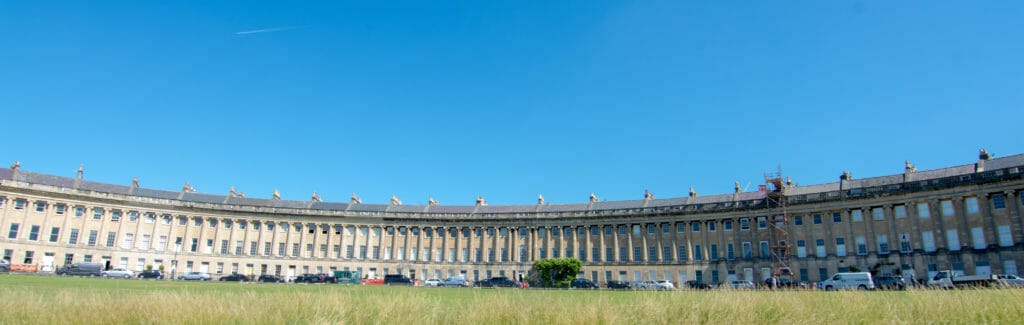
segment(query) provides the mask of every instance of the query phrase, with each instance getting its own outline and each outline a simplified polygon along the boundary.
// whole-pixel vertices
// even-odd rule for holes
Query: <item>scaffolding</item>
[[[766,192],[765,203],[769,221],[769,239],[771,244],[772,266],[772,275],[776,277],[791,277],[793,274],[788,264],[788,259],[791,249],[788,232],[785,230],[788,223],[788,215],[786,209],[786,203],[785,190],[787,185],[783,179],[781,169],[777,172],[764,174]]]

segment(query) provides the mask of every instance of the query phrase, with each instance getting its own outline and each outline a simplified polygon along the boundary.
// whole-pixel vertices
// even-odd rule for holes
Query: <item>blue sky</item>
[[[606,200],[640,199],[647,188],[659,198],[685,196],[691,186],[701,194],[731,193],[735,181],[752,190],[779,167],[798,184],[833,182],[846,169],[857,178],[901,173],[905,159],[923,170],[974,162],[982,146],[997,156],[1024,153],[1020,125],[1024,90],[1024,1],[832,1],[740,2],[658,1],[364,2],[134,1],[79,2],[7,1],[0,3],[0,99],[4,135],[3,164],[19,160],[25,170],[70,176],[84,163],[86,179],[127,185],[135,175],[144,187],[177,190],[188,180],[201,192],[226,194],[231,185],[253,197],[269,197],[276,187],[285,199],[308,200],[313,190],[329,201],[346,201],[354,191],[367,203],[386,203],[392,194],[409,204],[424,204],[431,196],[446,205],[469,205],[481,194],[492,204],[533,204],[540,193],[551,203],[585,202],[591,192]]]

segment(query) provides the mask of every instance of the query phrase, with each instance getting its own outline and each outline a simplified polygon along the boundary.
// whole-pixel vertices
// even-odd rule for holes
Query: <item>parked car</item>
[[[606,285],[607,288],[612,289],[630,289],[631,287],[629,283],[624,281],[608,281]]]
[[[429,287],[439,287],[443,284],[442,280],[434,278],[432,278],[425,281],[424,281],[423,285]]]
[[[318,273],[314,274],[310,273],[306,273],[299,276],[294,279],[293,283],[332,283],[336,282],[334,277],[325,273]]]
[[[250,279],[245,275],[236,273],[219,278],[219,281],[224,281],[243,282],[248,282]]]
[[[800,281],[795,281],[791,279],[787,278],[780,278],[778,284],[780,288],[797,289],[808,289],[808,283]]]
[[[999,281],[996,275],[991,274],[965,275],[962,271],[948,270],[943,270],[938,272],[928,280],[927,285],[942,288],[947,288],[984,287],[999,286]]]
[[[709,290],[713,287],[709,284],[704,283],[696,280],[690,280],[686,282],[687,286],[691,289],[705,290]]]
[[[465,276],[454,276],[445,279],[442,283],[442,286],[447,287],[469,287],[470,283],[466,280]]]
[[[164,275],[162,271],[158,270],[146,270],[142,272],[140,272],[137,276],[138,278],[143,279],[163,279]]]
[[[1024,279],[1021,278],[1015,275],[1006,275],[1001,274],[997,275],[997,277],[1005,286],[1020,287],[1024,286]]]
[[[573,280],[570,284],[570,288],[585,289],[597,289],[599,286],[592,281],[584,278],[578,278]]]
[[[206,273],[198,272],[189,272],[180,276],[178,280],[197,281],[210,281],[211,279],[210,275]]]
[[[734,289],[755,289],[755,285],[750,281],[744,280],[734,280],[729,283],[730,287]]]
[[[360,271],[352,271],[347,269],[345,270],[337,270],[333,272],[334,278],[335,283],[346,285],[355,285],[360,284]]]
[[[257,282],[281,283],[285,282],[283,279],[275,275],[265,274],[261,275],[257,278]]]
[[[398,274],[387,274],[384,278],[384,285],[388,286],[395,285],[401,285],[410,286],[414,285],[412,279],[404,275]]]
[[[58,275],[66,275],[89,276],[101,276],[102,274],[103,265],[98,263],[76,263],[64,267],[55,272]]]
[[[674,284],[670,281],[666,280],[660,280],[655,282],[655,284],[654,289],[659,290],[674,290],[675,288]]]
[[[828,291],[840,289],[858,289],[863,290],[874,289],[875,287],[871,274],[868,272],[841,272],[835,274],[831,277],[821,282],[821,286],[824,290]]]
[[[11,271],[10,270],[10,262],[4,259],[0,259],[0,271],[5,272]]]
[[[123,268],[113,268],[113,269],[100,272],[102,277],[108,277],[121,278],[128,279],[134,277],[134,272]]]
[[[494,277],[479,281],[477,286],[482,287],[502,287],[517,288],[521,288],[524,286],[520,282],[512,280],[506,277]]]
[[[873,278],[874,284],[877,289],[894,290],[904,290],[906,286],[904,279],[901,277],[890,275],[882,275]]]
[[[767,278],[764,282],[764,287],[768,289],[805,289],[809,286],[806,282],[798,281],[788,278]]]
[[[657,282],[655,281],[635,281],[632,285],[633,288],[639,290],[652,290],[657,289]]]

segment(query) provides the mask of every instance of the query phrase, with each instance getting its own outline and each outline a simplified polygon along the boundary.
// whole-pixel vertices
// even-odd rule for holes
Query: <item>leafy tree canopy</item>
[[[553,259],[541,259],[533,263],[533,270],[536,275],[536,283],[542,287],[547,287],[568,288],[571,283],[582,268],[583,263],[579,259],[573,258],[557,258]]]

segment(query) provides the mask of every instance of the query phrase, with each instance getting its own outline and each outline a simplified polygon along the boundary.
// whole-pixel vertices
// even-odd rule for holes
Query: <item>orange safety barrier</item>
[[[10,271],[17,272],[38,272],[38,265],[20,264],[12,264],[10,267]]]
[[[360,282],[361,285],[383,285],[384,283],[384,279],[361,279]]]

